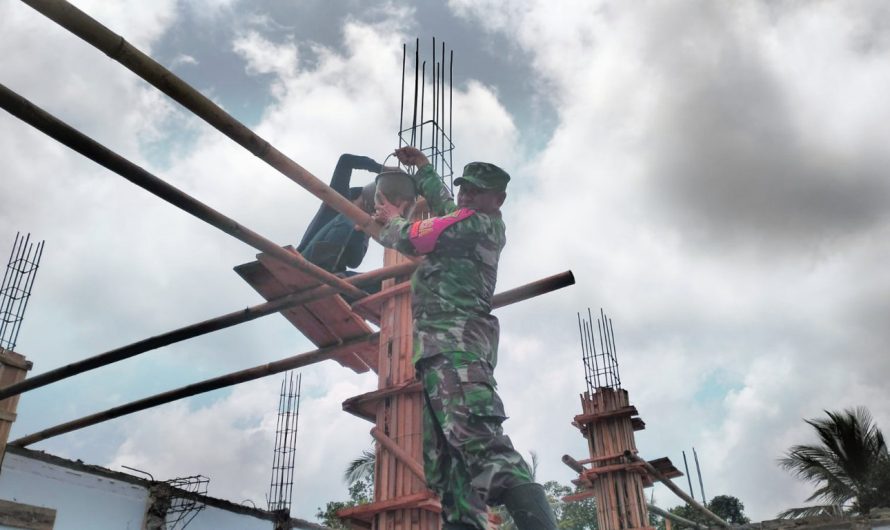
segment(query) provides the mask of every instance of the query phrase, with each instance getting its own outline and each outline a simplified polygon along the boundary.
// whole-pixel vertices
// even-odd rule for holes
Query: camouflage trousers
[[[441,497],[444,521],[482,529],[487,528],[487,506],[499,504],[500,497],[507,489],[533,481],[529,467],[503,432],[501,424],[506,418],[502,402],[496,392],[496,386],[491,365],[474,353],[458,351],[443,353],[419,360],[415,366],[423,387],[425,404],[423,411],[423,454],[426,479],[429,487]]]

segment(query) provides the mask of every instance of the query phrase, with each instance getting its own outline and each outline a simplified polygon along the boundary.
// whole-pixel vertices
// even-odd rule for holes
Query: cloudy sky
[[[890,6],[884,2],[653,2],[451,0],[447,3],[201,0],[109,3],[83,0],[75,4],[183,78],[324,181],[341,152],[384,158],[397,144],[402,43],[441,38],[454,50],[454,131],[456,167],[474,159],[497,162],[514,176],[504,212],[510,241],[500,261],[502,290],[569,269],[578,278],[576,286],[501,310],[502,340],[497,377],[511,418],[505,425],[519,450],[540,454],[539,479],[569,481],[561,454],[585,457],[586,443],[569,424],[584,386],[576,313],[603,306],[613,319],[623,384],[648,427],[636,436],[643,457],[668,457],[682,467],[682,450],[699,452],[706,494],[739,496],[755,521],[802,503],[812,490],[777,467],[776,461],[791,444],[814,441],[802,419],[821,416],[822,410],[867,405],[884,431],[890,430],[889,275],[890,124]],[[263,301],[231,268],[253,259],[255,251],[70,151],[4,112],[0,114],[0,247],[11,247],[17,231],[47,242],[17,350],[32,360],[38,373],[160,333]],[[295,244],[318,205],[316,199],[111,60],[20,2],[0,3],[0,82],[172,184],[279,244]],[[97,425],[32,447],[120,470],[121,464],[145,470],[160,478],[205,474],[213,496],[262,505],[268,489],[279,376]],[[151,394],[311,349],[311,344],[277,315],[130,359],[26,394],[21,401],[13,438]],[[341,477],[346,463],[371,445],[370,425],[341,411],[342,400],[375,388],[377,379],[328,363],[304,369],[294,515],[309,519],[324,502],[347,497]],[[380,267],[382,252],[373,246],[361,270]],[[654,497],[664,507],[678,502],[661,486]]]

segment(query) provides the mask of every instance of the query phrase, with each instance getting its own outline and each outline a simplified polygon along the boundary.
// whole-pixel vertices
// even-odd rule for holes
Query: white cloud
[[[500,287],[505,289],[571,268],[578,285],[499,311],[503,330],[498,379],[511,420],[505,426],[520,451],[541,453],[541,478],[570,479],[558,457],[566,453],[583,458],[586,445],[569,423],[578,410],[577,395],[584,390],[575,312],[603,305],[614,319],[623,381],[648,427],[636,437],[643,456],[680,458],[680,450],[698,449],[709,494],[738,495],[756,520],[801,502],[809,490],[776,467],[775,458],[810,434],[799,418],[820,416],[822,410],[866,404],[886,431],[890,418],[884,388],[890,369],[885,353],[888,288],[886,239],[890,230],[882,209],[885,157],[888,71],[884,63],[886,9],[878,3],[775,5],[746,2],[723,8],[707,2],[667,4],[517,2],[508,4],[462,1],[449,4],[474,28],[498,32],[532,57],[533,84],[556,106],[557,127],[545,147],[526,158],[516,142],[525,127],[500,101],[509,86],[471,80],[455,84],[455,167],[476,158],[501,164],[514,176],[505,210],[509,243],[502,258]],[[260,300],[229,268],[252,258],[255,252],[75,155],[5,115],[0,156],[7,162],[0,219],[3,231],[29,230],[48,244],[25,330],[21,347],[39,356],[39,371]],[[176,151],[158,175],[277,243],[295,243],[319,202],[214,130],[180,117],[168,101],[119,66],[22,6],[0,6],[3,81],[140,164],[147,141],[165,143],[167,127],[191,126],[194,147]],[[260,26],[231,42],[251,73],[268,76],[273,98],[255,130],[324,181],[342,151],[384,158],[396,144],[401,52],[415,12],[386,6],[392,16],[379,25],[351,18],[343,26],[342,47],[269,36]],[[266,487],[275,386],[264,380],[206,404],[173,405],[115,423],[125,440],[113,459],[166,477],[201,472],[212,476],[212,495],[259,500]],[[311,348],[278,316],[156,352],[82,379],[95,388],[56,412],[22,414],[17,433],[45,427],[35,416],[82,414],[114,403],[111,399],[141,397],[142,385],[163,390],[170,375],[207,377]],[[333,365],[313,369],[301,419],[301,451],[308,455],[297,473],[306,488],[299,515],[346,493],[339,477],[346,462],[368,446],[368,425],[339,411],[342,400],[374,386],[373,376],[354,376]],[[124,6],[100,11],[109,27],[149,46],[172,22],[171,4],[161,4],[141,28],[129,27]],[[64,438],[66,446],[91,450],[87,433]],[[378,249],[362,268],[379,265]],[[676,502],[658,490],[660,504]],[[361,184],[372,175],[357,171]]]

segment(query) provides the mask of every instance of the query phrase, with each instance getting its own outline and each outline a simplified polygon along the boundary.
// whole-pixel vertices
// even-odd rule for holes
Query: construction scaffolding
[[[343,514],[358,528],[434,530],[440,526],[438,499],[425,488],[420,453],[420,398],[411,361],[412,325],[408,276],[417,264],[394,251],[386,250],[383,268],[345,279],[314,266],[292,248],[280,246],[190,196],[41,109],[0,84],[0,106],[23,121],[160,198],[260,251],[255,261],[234,268],[268,302],[174,330],[73,363],[18,382],[5,380],[0,388],[0,399],[14,400],[23,393],[154,349],[277,312],[281,314],[317,346],[316,350],[175,389],[58,425],[11,442],[21,447],[154,406],[329,359],[358,372],[376,372],[379,390],[346,401],[343,406],[347,411],[376,424],[370,431],[378,443],[374,502]],[[61,0],[22,0],[30,6],[116,60],[349,219],[372,237],[377,237],[380,227],[366,214],[168,70],[74,6]],[[428,152],[440,170],[450,178],[454,145],[451,140],[451,53],[445,102],[445,48],[442,44],[440,60],[432,59],[431,119],[425,118],[426,69],[415,80],[413,116],[420,115],[405,129],[400,115],[399,145],[415,145]],[[571,272],[564,272],[494,296],[493,305],[498,308],[575,283]],[[384,281],[382,291],[370,296],[359,286]],[[282,527],[307,527],[304,521],[289,519]],[[381,326],[376,334],[368,323]],[[404,59],[402,101],[404,111]],[[338,294],[348,295],[349,303]]]

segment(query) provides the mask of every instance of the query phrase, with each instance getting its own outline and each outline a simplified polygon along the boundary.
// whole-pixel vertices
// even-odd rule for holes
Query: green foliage
[[[350,530],[350,528],[337,517],[337,512],[341,509],[372,502],[374,495],[374,469],[376,458],[374,452],[365,450],[361,456],[350,462],[344,474],[344,480],[348,483],[349,500],[343,501],[331,501],[327,502],[324,509],[317,508],[316,517],[324,525],[335,530]]]
[[[744,514],[744,505],[738,498],[728,495],[719,495],[712,498],[711,501],[706,503],[706,507],[716,515],[731,524],[744,524],[750,522],[749,518]],[[669,512],[675,515],[706,526],[714,526],[714,522],[700,511],[689,504],[684,504],[670,509]],[[663,519],[660,517],[657,526],[658,530],[664,530],[665,524]],[[672,527],[684,527],[684,524],[673,522]]]
[[[349,501],[329,501],[322,510],[319,506],[315,517],[324,525],[335,530],[350,530],[336,515],[337,510],[373,501],[374,487],[374,470],[376,455],[371,451],[363,451],[361,456],[350,462],[344,474],[344,479],[349,485]],[[568,486],[562,485],[554,480],[543,484],[544,489],[558,522],[558,527],[562,530],[597,530],[595,501],[592,497],[581,501],[568,503],[561,501],[563,497],[579,491]],[[499,530],[516,530],[516,526],[503,505],[492,510],[504,520]],[[538,467],[538,458],[536,452],[530,452],[530,464],[533,479]]]
[[[731,524],[745,524],[751,521],[744,513],[744,504],[738,498],[727,495],[720,495],[711,499],[707,504],[707,508],[727,522]]]
[[[349,485],[349,500],[345,501],[331,501],[326,504],[324,509],[317,507],[316,518],[321,521],[323,525],[336,530],[351,530],[337,516],[337,512],[342,509],[362,504],[372,502],[374,493],[373,472],[370,478],[358,479]]]
[[[801,479],[815,483],[817,489],[806,501],[821,501],[826,504],[789,509],[778,515],[782,518],[804,517],[820,514],[833,514],[848,513],[856,515],[866,515],[874,508],[890,507],[890,453],[881,430],[875,425],[867,408],[860,407],[839,412],[825,411],[828,418],[804,420],[815,429],[819,441],[818,445],[794,445],[779,462],[781,466]]]

